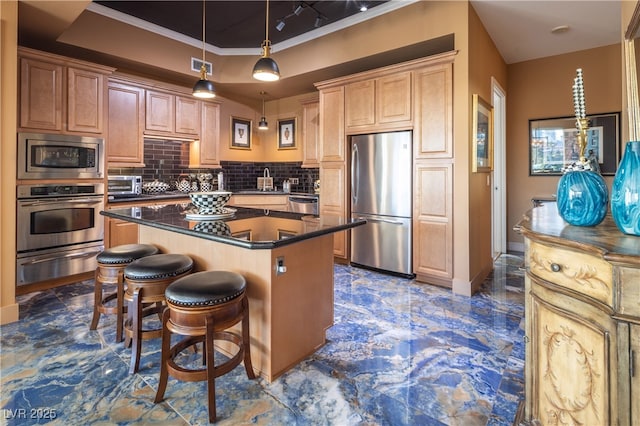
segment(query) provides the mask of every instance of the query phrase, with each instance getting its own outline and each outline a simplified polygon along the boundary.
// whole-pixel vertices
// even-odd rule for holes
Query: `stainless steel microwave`
[[[108,175],[108,195],[109,199],[139,196],[142,192],[142,176],[113,175]]]
[[[17,179],[54,179],[58,178],[75,179],[102,178],[104,174],[104,139],[95,137],[53,134],[18,133],[17,168]]]

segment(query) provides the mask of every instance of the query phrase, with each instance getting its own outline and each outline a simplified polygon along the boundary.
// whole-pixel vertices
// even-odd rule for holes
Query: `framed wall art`
[[[230,147],[236,149],[251,149],[251,128],[252,124],[251,120],[235,117],[231,116],[231,128],[230,126],[231,134],[231,142]]]
[[[545,176],[562,175],[563,169],[578,160],[580,156],[577,137],[576,121],[575,117],[557,117],[559,118],[536,119],[529,120],[530,169],[529,167],[529,176]],[[589,123],[585,156],[595,155],[598,161],[602,175],[614,175],[616,171],[620,153],[619,139],[620,127],[620,112],[594,115],[588,115]]]
[[[493,164],[493,108],[477,94],[473,94],[472,101],[472,172],[491,172]]]
[[[278,120],[278,149],[292,149],[296,147],[296,132],[295,134],[296,126],[296,118],[289,118],[285,119]]]

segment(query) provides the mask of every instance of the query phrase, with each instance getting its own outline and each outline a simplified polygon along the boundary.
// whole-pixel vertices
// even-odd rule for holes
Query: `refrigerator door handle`
[[[351,177],[352,175],[351,184],[352,204],[357,203],[358,194],[357,193],[357,189],[359,182],[359,168],[358,149],[355,143],[352,145],[351,168]]]
[[[403,221],[397,221],[386,219],[378,219],[367,217],[359,217],[358,220],[366,220],[367,222],[376,223],[386,223],[396,225],[403,225]]]

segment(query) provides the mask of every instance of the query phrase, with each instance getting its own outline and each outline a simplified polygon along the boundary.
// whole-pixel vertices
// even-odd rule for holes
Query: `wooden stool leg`
[[[250,351],[249,321],[249,315],[248,300],[247,295],[243,296],[242,305],[243,314],[242,323],[242,349],[244,352],[244,364],[247,375],[249,379],[255,379],[255,374],[252,365]]]
[[[215,383],[214,340],[214,324],[212,319],[206,317],[206,328],[205,347],[204,351],[206,354],[207,387],[208,392],[208,402],[209,422],[212,423],[216,421]]]
[[[99,266],[94,273],[94,308],[92,321],[90,325],[90,330],[96,330],[100,317],[100,313],[99,308],[102,303],[102,283],[98,279],[98,275]]]
[[[132,332],[132,353],[129,373],[132,374],[136,373],[139,367],[141,349],[142,339],[142,321],[143,317],[142,308],[143,289],[137,289],[134,291],[132,307],[133,312],[131,328]]]
[[[125,306],[124,303],[124,283],[123,270],[118,271],[117,286],[117,313],[116,338],[116,342],[118,343],[123,341],[123,327]]]
[[[162,338],[161,361],[161,367],[158,388],[154,401],[154,403],[160,402],[164,399],[164,395],[168,380],[168,363],[171,357],[170,350],[171,334],[167,327],[167,323],[170,316],[169,307],[164,309],[162,323]]]

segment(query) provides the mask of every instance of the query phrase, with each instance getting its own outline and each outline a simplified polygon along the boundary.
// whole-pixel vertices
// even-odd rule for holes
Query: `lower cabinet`
[[[134,244],[138,243],[138,224],[117,219],[107,218],[106,219],[108,230],[108,241],[105,245],[105,247],[113,247],[125,244]]]

